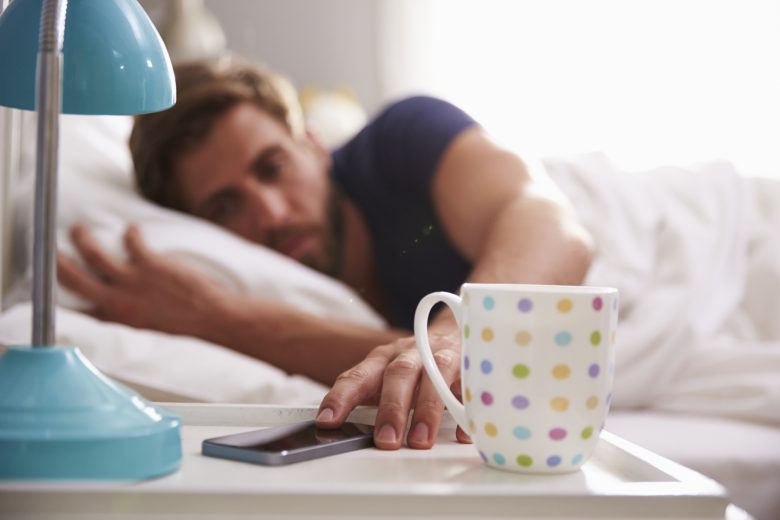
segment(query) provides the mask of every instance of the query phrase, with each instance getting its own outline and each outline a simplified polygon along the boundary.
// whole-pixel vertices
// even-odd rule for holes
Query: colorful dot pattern
[[[564,472],[576,470],[587,460],[602,428],[611,399],[610,389],[614,372],[615,331],[617,323],[617,295],[613,293],[594,294],[573,292],[564,295],[547,292],[519,295],[506,291],[492,291],[486,288],[476,288],[463,294],[463,395],[469,421],[469,431],[479,448],[482,459],[488,465],[520,471]]]

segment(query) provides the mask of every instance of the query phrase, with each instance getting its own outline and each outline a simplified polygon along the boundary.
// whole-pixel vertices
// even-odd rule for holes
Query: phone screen
[[[201,451],[205,455],[270,465],[279,465],[322,457],[371,446],[373,445],[372,429],[368,426],[351,423],[345,423],[340,429],[319,429],[311,422],[257,430],[204,440]]]

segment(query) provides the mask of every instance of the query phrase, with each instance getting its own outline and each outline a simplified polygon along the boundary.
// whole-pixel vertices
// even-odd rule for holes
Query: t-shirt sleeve
[[[376,166],[380,175],[379,182],[387,187],[398,189],[404,189],[429,187],[432,178],[444,153],[455,137],[465,129],[475,124],[474,120],[459,108],[441,99],[423,96],[417,96],[404,99],[390,105],[371,124],[371,139],[375,154]]]
[[[336,184],[360,209],[369,227],[378,277],[387,301],[392,324],[411,328],[415,308],[421,297],[437,290],[454,290],[466,277],[471,267],[450,242],[438,218],[431,194],[432,179],[444,154],[458,134],[475,124],[474,120],[452,104],[431,97],[413,97],[391,104],[349,142],[333,153],[333,177]]]

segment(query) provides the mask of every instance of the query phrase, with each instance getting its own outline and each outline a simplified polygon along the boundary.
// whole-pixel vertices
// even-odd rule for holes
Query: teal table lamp
[[[11,346],[0,359],[0,479],[108,479],[135,480],[159,476],[177,470],[181,463],[180,418],[152,405],[135,392],[102,375],[75,347],[55,346],[54,297],[56,286],[56,192],[59,114],[134,114],[164,110],[175,103],[175,84],[170,59],[156,30],[137,0],[14,0],[0,16],[0,105],[38,111],[33,266],[33,318],[31,346]]]

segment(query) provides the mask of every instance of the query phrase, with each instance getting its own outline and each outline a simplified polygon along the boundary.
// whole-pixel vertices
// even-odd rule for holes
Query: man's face
[[[203,144],[180,158],[175,165],[175,173],[186,211],[215,223],[249,240],[265,245],[316,269],[330,273],[335,269],[335,243],[330,218],[329,154],[308,137],[295,140],[285,126],[260,108],[250,103],[240,103],[218,119]]]

